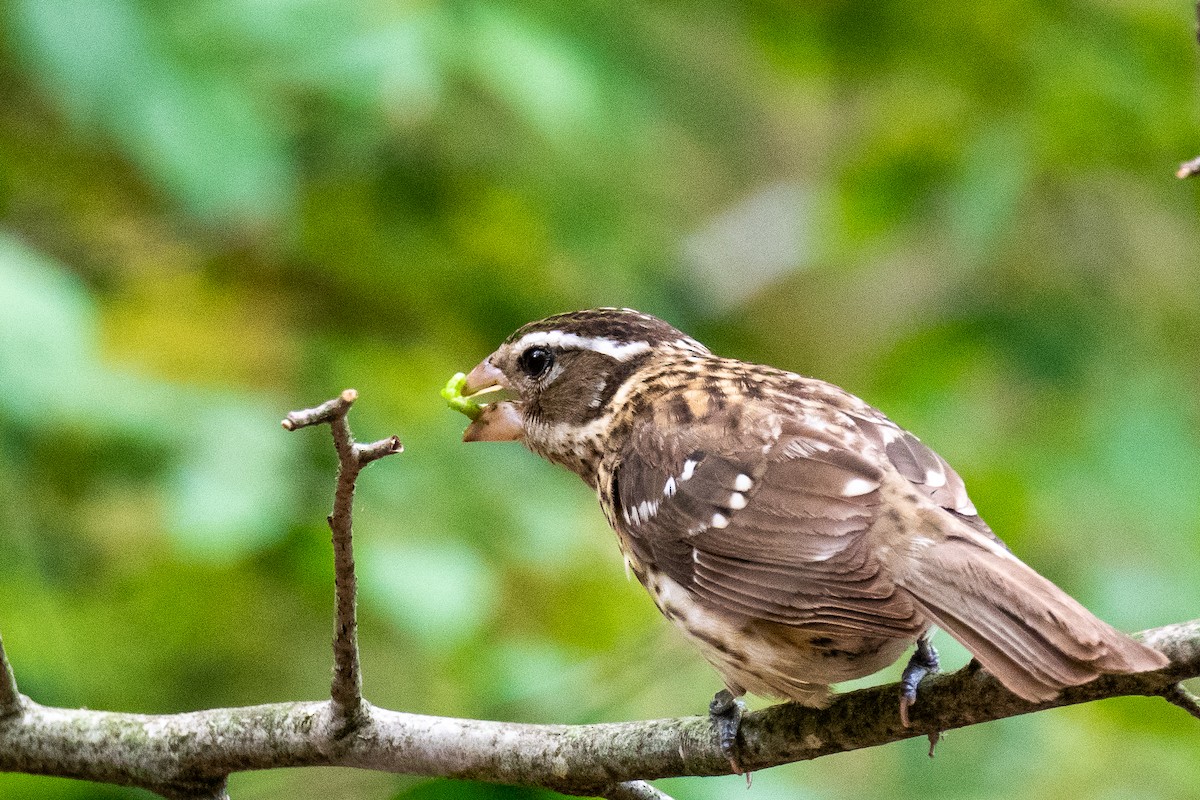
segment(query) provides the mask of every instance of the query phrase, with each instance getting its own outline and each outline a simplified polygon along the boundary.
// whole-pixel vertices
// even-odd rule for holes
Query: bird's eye
[[[554,358],[550,351],[542,347],[535,346],[527,349],[520,355],[517,362],[520,369],[529,377],[536,378],[543,376],[553,364]]]

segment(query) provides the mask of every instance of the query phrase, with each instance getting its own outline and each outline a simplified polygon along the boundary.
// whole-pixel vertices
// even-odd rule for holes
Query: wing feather
[[[633,430],[629,444],[612,473],[611,491],[619,508],[614,523],[627,549],[642,563],[653,565],[702,602],[729,614],[816,631],[872,637],[916,638],[933,621],[957,639],[1013,692],[1036,702],[1105,672],[1131,672],[1162,667],[1166,658],[1116,631],[1013,556],[977,514],[960,477],[941,457],[874,409],[828,385],[809,381],[797,393],[811,393],[819,402],[786,415],[750,402],[740,410],[747,429],[761,438],[732,437],[725,426],[694,421],[673,425],[661,418]],[[882,565],[876,536],[889,525],[915,528],[891,532],[892,561]]]
[[[977,533],[965,529],[923,552],[919,559],[910,559],[909,570],[899,582],[931,619],[966,646],[985,667],[1016,693],[1034,702],[1051,699],[1064,687],[1081,684],[1105,673],[1139,672],[1165,666],[1165,657],[1126,636],[1099,619],[1055,585],[1009,553],[977,538]]]
[[[881,468],[851,449],[833,447],[828,430],[810,428],[790,418],[762,428],[775,431],[776,439],[731,450],[720,432],[693,425],[674,438],[654,432],[659,449],[648,449],[635,439],[617,471],[618,500],[623,508],[641,506],[651,490],[656,513],[633,517],[622,532],[637,557],[652,564],[701,599],[728,612],[783,624],[871,636],[914,637],[925,623],[908,595],[899,594],[867,546],[866,533],[879,513]]]

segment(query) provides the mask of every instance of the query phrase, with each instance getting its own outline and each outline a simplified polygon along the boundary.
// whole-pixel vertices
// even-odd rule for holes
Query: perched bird
[[[628,309],[602,308],[552,316],[519,329],[468,375],[462,393],[479,400],[502,388],[513,398],[487,404],[463,436],[466,441],[520,440],[533,452],[578,474],[596,493],[629,567],[666,617],[676,624],[719,673],[725,685],[710,705],[723,751],[734,760],[741,694],[748,692],[814,706],[827,704],[832,684],[873,674],[918,645],[901,682],[900,715],[905,724],[921,677],[938,666],[927,638],[934,624],[949,633],[1013,693],[1036,703],[1105,673],[1131,673],[1164,667],[1168,659],[1109,626],[1013,555],[977,514],[957,473],[938,455],[866,402],[829,383],[774,368],[721,357],[660,319]]]

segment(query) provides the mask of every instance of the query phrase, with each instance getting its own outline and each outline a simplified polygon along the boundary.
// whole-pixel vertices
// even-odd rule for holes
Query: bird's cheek
[[[479,415],[463,433],[463,442],[486,441],[522,441],[525,434],[522,416],[517,405],[509,400],[485,405]]]

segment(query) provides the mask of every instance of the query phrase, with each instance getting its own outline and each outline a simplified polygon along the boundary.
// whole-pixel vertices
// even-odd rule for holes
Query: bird
[[[658,317],[625,308],[596,308],[551,316],[520,327],[466,376],[461,393],[478,405],[463,441],[520,441],[532,452],[575,473],[595,492],[629,569],[658,607],[715,669],[724,685],[709,705],[720,748],[738,772],[738,731],[745,692],[822,708],[831,701],[831,685],[870,675],[897,661],[915,645],[900,682],[899,715],[905,726],[922,678],[940,666],[929,636],[936,625],[955,639],[1010,692],[1032,703],[1052,700],[1064,688],[1088,682],[1103,674],[1150,671],[1167,665],[1167,658],[1100,620],[1055,584],[1018,559],[980,517],[960,477],[943,458],[864,400],[830,383],[776,368],[722,357]]]

